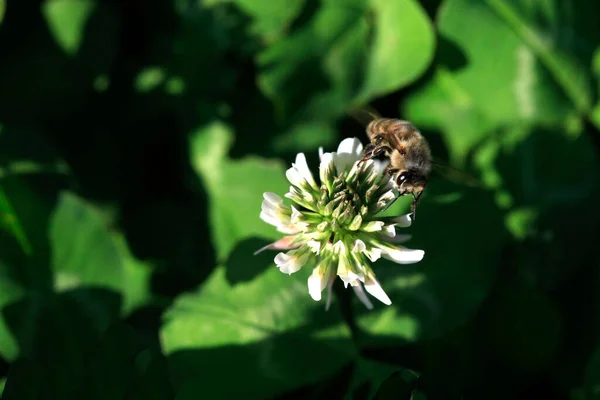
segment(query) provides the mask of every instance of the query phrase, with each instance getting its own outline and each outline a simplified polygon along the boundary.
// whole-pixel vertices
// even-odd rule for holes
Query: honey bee
[[[431,150],[426,140],[415,126],[405,120],[378,117],[367,124],[366,132],[370,140],[370,144],[365,147],[361,162],[383,155],[390,159],[385,171],[398,191],[396,199],[405,195],[412,195],[413,201],[411,208],[414,218],[417,204],[427,185],[429,176],[432,166]],[[388,207],[394,202],[392,200]]]

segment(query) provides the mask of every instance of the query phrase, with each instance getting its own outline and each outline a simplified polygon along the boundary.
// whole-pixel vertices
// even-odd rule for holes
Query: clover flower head
[[[283,273],[291,274],[309,265],[314,269],[308,280],[308,292],[315,301],[321,300],[323,289],[328,288],[326,308],[330,305],[332,284],[338,275],[346,287],[351,286],[361,301],[371,310],[372,305],[364,290],[385,304],[390,305],[391,301],[377,280],[369,264],[383,257],[401,264],[408,264],[420,261],[424,255],[424,251],[405,248],[397,244],[409,239],[408,235],[396,235],[396,228],[411,226],[410,214],[396,217],[386,217],[378,216],[398,194],[383,170],[383,164],[376,160],[360,162],[363,147],[359,140],[355,138],[342,140],[336,152],[324,153],[320,149],[319,182],[313,177],[303,153],[299,153],[286,175],[291,185],[289,191],[285,196],[292,203],[288,206],[281,197],[274,193],[264,193],[260,218],[287,236],[258,250],[255,254],[265,250],[283,250],[275,256],[274,262]]]

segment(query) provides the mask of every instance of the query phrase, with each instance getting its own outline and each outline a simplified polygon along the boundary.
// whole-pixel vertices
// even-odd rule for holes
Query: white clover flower
[[[303,153],[298,154],[291,168],[286,171],[286,175],[291,184],[290,191],[284,196],[291,200],[292,205],[286,205],[281,197],[273,193],[265,193],[260,217],[283,233],[289,235],[259,250],[255,254],[267,249],[287,251],[277,254],[274,261],[282,273],[292,274],[308,264],[315,268],[308,280],[309,295],[316,301],[320,301],[323,289],[328,288],[326,308],[330,305],[332,286],[336,276],[340,277],[346,287],[351,286],[361,301],[371,310],[372,305],[364,290],[385,304],[390,306],[391,302],[375,277],[370,265],[381,257],[403,264],[416,263],[424,257],[424,251],[409,249],[396,244],[409,240],[409,235],[396,235],[396,227],[408,227],[411,223],[410,214],[397,217],[376,217],[397,194],[389,179],[384,173],[381,163],[375,160],[360,163],[363,147],[359,140],[355,138],[342,141],[336,152],[324,153],[320,149],[319,184],[315,181]]]

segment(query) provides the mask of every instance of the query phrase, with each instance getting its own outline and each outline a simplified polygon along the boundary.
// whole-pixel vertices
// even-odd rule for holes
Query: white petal
[[[400,227],[407,227],[411,226],[411,213],[391,218],[389,221],[396,225]]]
[[[327,153],[323,153],[320,158],[320,168],[322,168],[322,166],[327,166],[328,164],[333,162],[333,154],[329,152]]]
[[[286,206],[282,205],[275,205],[264,199],[261,205],[261,211],[266,214],[281,221],[284,223],[289,223],[289,217],[285,213],[290,211]]]
[[[381,287],[378,281],[374,277],[370,277],[365,283],[365,288],[367,292],[377,299],[383,303],[387,305],[391,305],[391,301],[387,295]]]
[[[346,253],[346,249],[344,243],[340,240],[339,240],[333,245],[333,249],[334,253],[339,254],[344,254]]]
[[[313,240],[311,239],[306,243],[309,248],[316,254],[318,255],[320,251],[321,246],[321,242],[319,241]]]
[[[368,223],[361,229],[367,232],[374,232],[383,230],[384,222],[380,221],[372,221]]]
[[[385,227],[384,225],[383,231],[386,235],[390,237],[395,237],[396,235],[395,225],[387,225]],[[293,217],[292,218],[293,220]]]
[[[386,246],[381,248],[384,257],[397,263],[402,264],[408,264],[415,263],[421,261],[424,256],[424,250],[416,250],[400,247],[390,247]]]
[[[272,214],[267,212],[262,211],[260,214],[260,218],[264,221],[276,227],[277,227],[281,226],[284,222],[279,219]]]
[[[289,256],[285,253],[281,252],[277,254],[274,259],[275,264],[279,267],[285,265],[289,262],[290,256]]]
[[[308,222],[298,222],[294,224],[293,223],[294,228],[299,232],[307,232],[310,225]]]
[[[352,287],[355,293],[360,300],[366,307],[366,308],[370,310],[374,308],[372,304],[366,295],[362,287],[362,285],[358,285]]]
[[[282,198],[278,195],[274,193],[270,192],[265,192],[263,195],[264,200],[268,201],[270,204],[275,205],[281,205],[283,202]]]
[[[361,155],[363,148],[362,144],[358,139],[354,138],[349,138],[342,141],[338,147],[338,151],[335,153],[333,153],[333,159],[336,166],[338,172],[344,171],[348,171],[352,168],[355,163],[361,159]]]
[[[318,150],[319,158],[319,160],[321,160],[323,156],[324,152],[323,147],[320,146]]]
[[[369,250],[365,250],[364,252],[371,262],[374,262],[381,258],[382,252],[379,248],[373,248]]]
[[[333,154],[331,153],[324,153],[321,157],[321,161],[319,167],[319,176],[322,183],[326,182],[327,180],[327,172],[334,168]]]
[[[380,174],[382,174],[389,163],[389,160],[385,160],[383,161],[375,159],[370,160],[373,161],[373,167],[376,172]]]
[[[291,274],[298,271],[305,264],[308,259],[308,254],[306,253],[299,255],[296,254],[294,250],[287,253],[278,253],[274,260],[276,264],[280,269],[281,272],[284,273]]]
[[[292,167],[287,170],[286,171],[286,178],[287,178],[289,182],[298,187],[301,187],[306,181],[295,167]]]
[[[291,218],[291,222],[297,222],[298,220],[302,215],[293,205],[291,207],[292,211]]]
[[[304,190],[301,194],[303,199],[308,202],[310,203],[315,201],[315,198],[309,192],[305,191]]]
[[[299,223],[297,224],[289,224],[281,225],[277,226],[277,231],[278,231],[285,234],[289,234],[291,235],[299,233],[303,231],[302,226],[303,225]]]
[[[300,247],[301,243],[293,243],[297,236],[287,236],[277,241],[267,245],[260,249],[253,254],[256,255],[267,249],[272,250],[288,250]]]
[[[352,252],[359,253],[363,252],[366,250],[366,246],[364,242],[362,240],[358,239],[354,242],[354,246]]]
[[[295,161],[294,166],[298,171],[302,177],[314,187],[316,188],[316,184],[311,172],[307,164],[306,158],[303,153],[298,153]]]
[[[338,268],[338,275],[343,282],[344,282],[344,286],[347,287],[349,283],[350,285],[355,286],[358,281],[362,280],[361,277],[350,270],[345,271],[340,274],[341,270],[340,272]]]
[[[353,155],[349,154],[335,154],[334,152],[333,158],[334,164],[335,162],[336,169],[338,173],[345,171],[350,171],[353,166],[357,161]]]
[[[363,146],[359,139],[355,138],[347,138],[342,141],[339,145],[337,151],[338,154],[344,154],[342,153],[351,154],[360,157],[362,154]]]
[[[325,288],[326,282],[322,273],[321,268],[318,267],[313,270],[312,274],[308,277],[308,288],[310,296],[316,301],[321,301],[321,291]]]

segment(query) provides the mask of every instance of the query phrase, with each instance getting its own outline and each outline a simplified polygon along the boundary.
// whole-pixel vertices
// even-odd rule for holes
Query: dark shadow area
[[[597,207],[597,200],[600,190],[598,183],[598,158],[591,143],[591,136],[584,133],[576,138],[568,138],[561,132],[550,130],[535,130],[511,152],[499,155],[498,162],[505,184],[514,199],[514,207],[527,207],[536,211],[533,218],[528,222],[524,240],[512,245],[506,271],[500,282],[501,291],[507,292],[523,285],[523,276],[534,282],[544,298],[553,306],[556,317],[549,315],[546,319],[550,324],[554,317],[560,329],[560,339],[556,344],[554,356],[546,368],[546,378],[554,383],[557,392],[567,393],[570,388],[590,384],[582,379],[592,355],[596,349],[599,326],[597,315],[600,303],[598,296],[598,260],[600,256],[597,245],[600,238],[600,218]]]
[[[309,398],[312,399],[324,400],[338,397],[341,392],[348,392],[350,382],[355,368],[353,364],[348,364],[340,369],[340,370],[325,380],[316,384],[308,385],[296,390],[288,392],[279,396],[273,397],[273,399],[283,399],[300,400]],[[368,397],[355,396],[354,399],[359,400]]]
[[[293,33],[305,27],[314,17],[319,10],[321,6],[321,1],[317,0],[306,0],[298,16],[294,20],[290,26],[289,33]]]
[[[2,311],[5,320],[20,350],[20,357],[30,360],[44,371],[44,385],[49,398],[58,398],[74,389],[84,376],[84,364],[86,354],[110,324],[118,320],[120,312],[121,300],[119,295],[110,290],[93,288],[84,288],[57,294],[33,292],[22,300],[4,307]],[[27,387],[14,387],[10,389],[17,392],[31,390]]]
[[[523,243],[515,244],[515,257],[521,268],[525,268],[536,277],[536,281],[546,290],[554,290],[565,280],[578,273],[577,268],[586,264],[595,259],[591,254],[597,254],[597,240],[599,236],[600,216],[597,211],[596,199],[600,190],[598,160],[588,135],[581,135],[576,138],[569,138],[556,130],[535,129],[512,150],[499,155],[496,162],[503,181],[502,188],[507,190],[513,200],[512,210],[522,208],[533,210],[522,220]]]
[[[14,362],[9,372],[8,379],[2,399],[21,399],[32,398],[57,399],[78,399],[83,398],[97,400],[112,398],[167,400],[173,398],[173,389],[167,377],[167,360],[156,348],[141,346],[131,326],[118,322],[110,324],[101,334],[89,341],[84,348],[74,348],[78,355],[76,375],[65,375],[64,365],[60,365],[49,371],[46,361],[35,356],[21,359]],[[60,386],[57,377],[66,379]]]
[[[384,380],[379,387],[376,392],[374,399],[378,400],[393,399],[391,398],[406,400],[412,400],[413,392],[417,387],[417,376],[412,376],[402,371],[397,371]]]
[[[272,242],[267,240],[258,238],[250,238],[241,241],[237,244],[231,253],[225,264],[226,268],[226,276],[228,281],[233,285],[239,283],[250,281],[270,267],[275,268],[273,260],[278,251],[266,250],[256,255],[253,253]],[[250,263],[249,258],[253,258]]]
[[[333,340],[321,339],[317,341],[308,335],[312,327],[274,336],[265,340],[240,346],[225,346],[177,351],[169,356],[172,376],[177,378],[174,384],[178,391],[178,399],[192,399],[200,396],[229,398],[242,395],[257,398],[275,398],[276,393],[287,392],[309,384],[313,384],[324,378],[331,380],[330,369],[334,371],[340,370],[347,364],[352,347],[351,342],[343,342],[338,339]],[[315,398],[320,398],[327,393],[340,393],[340,387],[334,389],[325,384],[317,389],[305,389]],[[227,384],[230,378],[226,371],[238,377],[236,385]],[[346,383],[349,375],[347,370],[343,375],[340,384]],[[220,363],[215,360],[230,360],[230,363]],[[205,385],[211,381],[214,385]]]
[[[134,310],[125,320],[125,322],[134,328],[141,344],[145,347],[160,347],[160,342],[159,333],[162,322],[162,316],[167,307],[167,304],[161,305],[154,305],[145,305]]]
[[[440,34],[437,38],[437,47],[434,61],[434,65],[446,68],[451,71],[457,71],[467,66],[469,62],[464,51],[453,41]]]

